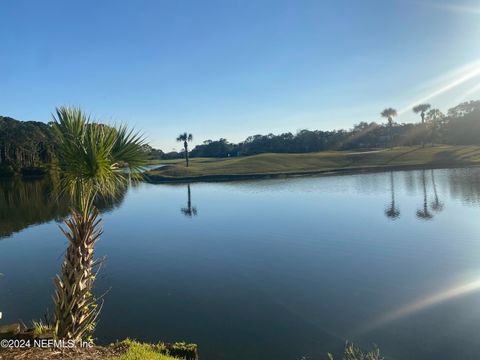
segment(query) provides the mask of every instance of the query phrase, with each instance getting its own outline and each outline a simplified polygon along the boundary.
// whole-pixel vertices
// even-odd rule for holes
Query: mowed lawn
[[[336,171],[346,171],[403,168],[415,167],[468,166],[480,165],[480,146],[447,146],[410,147],[401,147],[364,152],[340,151],[330,151],[313,153],[293,154],[276,154],[270,153],[244,157],[222,158],[190,158],[190,166],[186,169],[184,160],[173,160],[162,162],[167,167],[153,170],[147,173],[151,181],[160,180],[215,176],[261,175],[296,174]]]

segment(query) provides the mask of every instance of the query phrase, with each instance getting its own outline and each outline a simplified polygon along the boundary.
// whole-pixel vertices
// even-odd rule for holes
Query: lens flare
[[[431,6],[430,7],[451,12],[462,13],[466,13],[472,15],[479,14],[480,16],[480,6],[471,5],[467,4],[434,4],[432,3],[427,5]]]
[[[399,115],[410,111],[415,105],[429,101],[429,100],[457,87],[462,84],[479,76],[480,76],[480,61],[476,61],[454,72],[453,78],[445,84],[444,84],[439,88],[427,95],[414,101],[400,111],[399,110]]]
[[[480,92],[480,84],[478,84],[460,96],[459,100],[461,101],[464,100],[470,100],[467,98],[477,93],[478,92]]]
[[[386,324],[409,316],[413,314],[442,303],[480,290],[480,279],[451,287],[445,290],[423,298],[392,311],[371,322],[366,326],[359,330],[357,334],[368,332],[381,327]]]

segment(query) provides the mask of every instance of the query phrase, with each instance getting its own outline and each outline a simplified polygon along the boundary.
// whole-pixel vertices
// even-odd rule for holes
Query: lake
[[[347,339],[369,348],[376,343],[388,359],[478,359],[480,346],[480,169],[447,169],[321,177],[308,177],[224,183],[203,183],[171,185],[140,184],[122,192],[116,202],[102,204],[105,232],[96,249],[97,257],[105,257],[96,290],[97,294],[107,293],[95,336],[103,343],[130,337],[145,341],[186,341],[198,343],[201,359],[253,360],[258,359],[325,359],[326,351],[339,352]],[[48,179],[0,183],[0,308],[3,313],[2,324],[22,320],[40,319],[52,307],[53,277],[59,271],[66,242],[58,228],[60,221],[68,212],[68,206],[51,193],[52,185]]]

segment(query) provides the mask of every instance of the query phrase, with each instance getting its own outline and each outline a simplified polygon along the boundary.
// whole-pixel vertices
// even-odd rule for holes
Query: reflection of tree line
[[[0,181],[0,239],[7,237],[32,225],[44,223],[54,220],[59,221],[63,218],[67,217],[69,208],[68,201],[59,192],[59,181],[58,177],[53,176],[36,179],[24,180],[20,178],[16,178]],[[97,203],[99,207],[103,212],[108,211],[120,205],[126,192],[126,188],[118,189],[115,197],[108,199],[97,199]]]
[[[435,177],[435,171],[430,169],[430,175],[433,193],[433,199],[429,205],[428,192],[427,170],[421,170],[421,181],[423,196],[423,201],[421,207],[416,212],[416,218],[423,220],[429,220],[433,218],[435,213],[441,212],[444,208],[444,204],[439,199]],[[390,174],[390,183],[391,199],[389,207],[385,211],[385,215],[391,219],[394,220],[400,217],[400,211],[395,202],[395,188],[394,175],[392,171]]]
[[[58,194],[59,179],[55,177],[45,177],[40,179],[24,180],[18,178],[0,181],[0,239],[33,225],[61,219],[66,217],[68,213],[68,202]],[[458,170],[452,169],[447,180],[452,196],[461,197],[465,202],[474,203],[480,203],[480,171],[473,170],[469,173],[464,170]],[[424,220],[432,219],[434,214],[443,210],[444,204],[440,202],[434,170],[422,170],[420,177],[421,187],[423,194],[423,201],[416,213],[417,218]],[[391,200],[385,211],[385,215],[392,220],[399,218],[401,213],[396,201],[395,182],[395,177],[392,171],[390,177],[390,184]],[[108,211],[119,206],[122,202],[126,192],[126,188],[118,190],[118,194],[112,199],[98,199],[97,203],[102,212]],[[188,217],[198,216],[197,207],[192,205],[192,197],[190,184],[187,184],[187,205],[181,208],[181,213]],[[429,184],[431,184],[433,196],[429,204]]]
[[[56,176],[27,180],[23,180],[20,178],[16,178],[0,181],[0,239],[7,237],[32,225],[45,223],[54,220],[59,221],[68,216],[69,206],[68,202],[64,197],[59,194],[59,180]],[[97,204],[103,213],[118,207],[122,203],[127,189],[123,188],[117,190],[117,194],[114,198],[104,199],[97,199]],[[192,205],[191,197],[192,198],[190,185],[187,185],[187,206],[181,208],[181,212],[188,217],[192,217],[197,215],[197,207]]]

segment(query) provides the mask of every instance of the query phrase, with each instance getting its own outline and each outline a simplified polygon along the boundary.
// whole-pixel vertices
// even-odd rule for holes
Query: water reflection
[[[430,172],[430,180],[428,177],[427,170],[422,170],[418,172],[405,172],[405,184],[404,188],[413,195],[417,194],[417,189],[420,188],[422,203],[421,207],[414,213],[419,220],[430,220],[434,218],[435,213],[439,213],[444,210],[445,204],[441,201],[439,193],[439,188],[437,184],[436,175],[437,171],[432,169]],[[391,199],[389,204],[385,210],[385,216],[393,220],[400,218],[400,210],[398,206],[396,198],[395,179],[397,177],[394,172],[390,172],[390,191]],[[462,181],[475,183],[480,180],[477,176],[469,176],[465,173],[460,177]],[[451,175],[448,177],[443,176],[442,179],[450,184],[458,180],[456,175]],[[461,187],[450,186],[456,193]],[[430,191],[433,191],[433,199],[429,202]],[[479,195],[468,195],[467,197],[471,199]],[[472,188],[471,184],[469,187]]]
[[[388,176],[390,200],[384,211],[385,216],[392,220],[398,220],[402,214],[400,210],[403,200],[401,192],[406,192],[411,195],[419,194],[421,198],[421,206],[414,211],[417,220],[432,220],[434,216],[445,209],[445,204],[442,200],[442,196],[450,196],[461,200],[467,204],[475,205],[480,204],[480,169],[429,170],[400,172],[392,172],[385,174],[360,175],[361,180],[355,187],[355,191],[362,193],[371,193],[382,191],[380,185],[382,177]],[[17,179],[5,180],[0,180],[0,239],[7,237],[32,225],[48,222],[53,220],[59,221],[68,215],[68,201],[57,193],[59,178],[52,176],[40,179],[28,180]],[[119,189],[114,199],[97,199],[98,205],[102,212],[111,211],[122,204],[127,188]],[[192,204],[192,192],[191,185],[187,184],[187,205],[180,208],[181,214],[190,218],[198,215],[198,207]],[[249,182],[248,187],[271,188],[274,184],[263,182]],[[293,179],[285,183],[295,183]]]
[[[436,182],[435,179],[435,173],[433,169],[431,171],[432,184],[434,193],[434,199],[431,203],[431,209],[437,212],[441,212],[444,208],[444,205],[439,199]]]
[[[181,208],[181,211],[185,216],[190,217],[197,216],[197,209],[194,205],[192,208],[191,199],[191,188],[189,183],[187,186],[187,206]]]
[[[429,220],[433,218],[433,214],[429,211],[428,206],[427,190],[426,175],[426,171],[422,169],[421,174],[421,178],[423,193],[423,207],[416,212],[417,218],[421,219],[422,220]]]
[[[50,176],[42,178],[25,180],[20,178],[6,179],[0,181],[0,239],[7,237],[32,225],[45,223],[53,220],[60,221],[68,215],[69,203],[66,197],[61,195],[59,191],[59,178],[55,176]],[[97,204],[101,212],[108,212],[120,206],[128,188],[119,188],[114,196],[110,198],[101,198],[97,199]]]
[[[55,190],[58,184],[58,179],[54,177],[44,177],[46,178],[31,180],[22,180],[18,178],[0,181],[0,238],[7,237],[31,225],[44,223],[53,220],[59,220],[67,215],[68,211],[68,205],[65,199],[61,198],[57,195]]]
[[[111,289],[96,335],[103,343],[130,336],[146,341],[187,339],[199,343],[205,358],[244,359],[299,359],[308,352],[311,359],[322,358],[346,337],[368,348],[374,341],[393,359],[421,358],[430,360],[473,359],[474,345],[480,342],[475,326],[480,322],[478,273],[480,246],[476,221],[480,212],[480,168],[392,172],[331,177],[311,177],[239,182],[165,185],[141,184],[137,191],[131,191],[119,211],[108,220],[109,230],[96,250],[99,256],[108,256],[108,265],[99,280],[99,290]],[[13,235],[12,241],[0,241],[0,272],[7,274],[0,280],[0,304],[6,321],[37,317],[50,305],[51,279],[58,270],[59,253],[64,250],[57,227],[53,225]],[[0,214],[2,223],[15,210],[17,215],[9,223],[29,218],[28,211],[37,212],[36,217],[17,227],[65,217],[67,205],[52,203],[48,182],[0,184]],[[426,222],[416,216],[417,211],[435,216]],[[364,326],[369,327],[355,338],[349,332]],[[203,204],[202,217],[186,221],[197,215],[197,204]],[[448,352],[443,343],[460,350],[457,356]],[[240,349],[230,347],[240,338],[245,339]],[[137,312],[125,312],[126,308],[143,309]],[[218,331],[225,327],[227,318],[229,332]],[[146,278],[137,274],[160,274]]]
[[[400,210],[396,207],[395,200],[395,189],[394,176],[393,172],[394,171],[390,172],[390,184],[391,198],[390,207],[385,210],[385,213],[387,217],[393,220],[397,219],[400,215]]]

